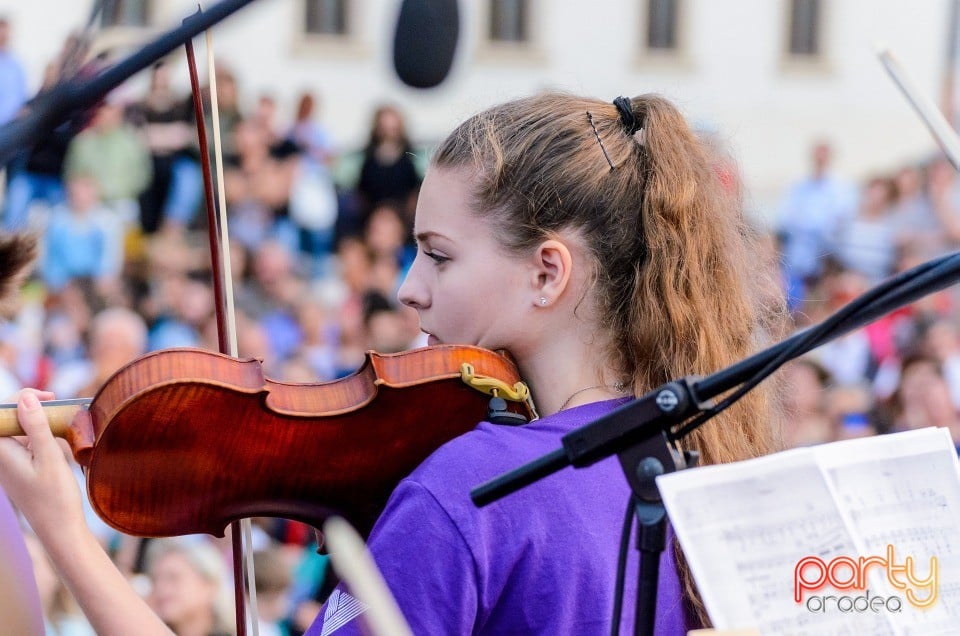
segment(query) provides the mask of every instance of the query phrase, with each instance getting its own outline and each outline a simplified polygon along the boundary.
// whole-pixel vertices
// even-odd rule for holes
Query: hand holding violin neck
[[[92,442],[92,428],[88,432],[89,417],[77,418],[82,411],[85,416],[88,405],[92,402],[92,398],[80,398],[78,399],[52,400],[41,403],[50,425],[53,435],[67,440],[70,444],[76,458],[80,461],[81,457],[80,451],[89,446],[86,441]],[[23,436],[25,434],[18,420],[17,403],[0,404],[0,437]]]
[[[50,423],[51,430],[56,437],[67,438],[70,425],[77,413],[88,406],[93,400],[89,398],[80,398],[78,399],[54,400],[43,402],[42,405]],[[16,403],[0,404],[0,437],[21,436],[25,435],[18,420]]]

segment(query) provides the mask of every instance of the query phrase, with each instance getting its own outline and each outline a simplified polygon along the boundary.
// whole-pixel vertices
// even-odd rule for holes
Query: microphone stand
[[[697,461],[693,453],[680,453],[676,443],[711,418],[728,407],[785,363],[833,339],[865,325],[897,308],[960,281],[960,251],[925,263],[889,279],[856,299],[822,322],[742,361],[706,377],[688,376],[663,385],[564,436],[560,448],[476,487],[470,497],[478,507],[484,506],[569,466],[583,468],[616,454],[635,498],[635,513],[640,524],[637,547],[641,553],[640,581],[637,590],[635,634],[654,636],[659,557],[665,547],[666,515],[655,481],[656,476],[685,468]],[[716,405],[712,399],[733,389],[737,390]],[[615,616],[613,628],[616,633],[619,616]]]
[[[147,67],[191,39],[252,2],[254,0],[224,0],[203,13],[198,13],[184,21],[182,25],[165,32],[131,55],[93,77],[85,80],[72,79],[63,81],[47,92],[36,97],[31,104],[28,112],[0,128],[0,166],[4,165],[19,151],[33,144],[47,131],[52,130],[65,121],[74,113],[88,108],[96,103],[110,91],[134,74]]]

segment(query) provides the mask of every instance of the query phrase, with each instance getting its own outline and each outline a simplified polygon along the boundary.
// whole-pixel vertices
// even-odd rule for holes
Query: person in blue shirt
[[[27,99],[27,92],[26,77],[22,65],[9,50],[10,30],[10,24],[7,18],[0,16],[0,125],[6,123],[14,118]]]
[[[116,251],[116,246],[112,245],[112,234],[103,227],[101,218],[110,213],[103,209],[98,195],[96,182],[92,176],[80,174],[70,179],[67,185],[68,195],[67,203],[54,209],[44,236],[44,252],[41,268],[43,280],[51,291],[58,292],[71,280],[83,278],[91,279],[100,287],[109,286],[119,274],[110,255]]]
[[[779,221],[779,232],[783,240],[783,255],[787,273],[790,277],[806,281],[820,274],[823,260],[836,252],[838,233],[855,217],[857,205],[857,193],[853,186],[831,173],[832,148],[827,142],[821,141],[814,145],[811,154],[812,171],[809,176],[791,186],[782,203]]]

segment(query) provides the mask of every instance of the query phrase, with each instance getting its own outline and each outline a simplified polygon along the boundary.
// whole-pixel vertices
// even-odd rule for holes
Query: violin
[[[440,345],[393,354],[369,353],[360,369],[345,379],[313,384],[278,382],[265,377],[258,359],[239,359],[206,350],[182,348],[156,351],[128,363],[105,382],[93,399],[46,402],[53,432],[68,441],[75,459],[84,468],[89,499],[98,516],[118,531],[135,536],[158,537],[203,533],[222,537],[227,524],[243,518],[267,516],[299,520],[316,528],[336,513],[367,534],[396,485],[440,445],[472,429],[486,417],[491,395],[509,400],[506,410],[527,419],[535,414],[526,385],[521,383],[514,363],[504,355],[473,346]],[[22,435],[14,409],[0,410],[0,435]]]

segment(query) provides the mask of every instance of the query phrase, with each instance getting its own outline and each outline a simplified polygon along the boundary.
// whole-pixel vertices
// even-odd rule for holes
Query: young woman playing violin
[[[619,535],[629,490],[617,461],[611,458],[582,471],[565,470],[481,510],[470,503],[470,488],[558,447],[561,436],[657,385],[682,375],[712,372],[751,353],[778,310],[758,269],[738,202],[724,192],[709,155],[672,104],[652,94],[606,102],[561,94],[547,94],[501,104],[465,121],[439,146],[424,181],[416,211],[415,233],[419,251],[398,297],[416,310],[431,343],[469,344],[510,351],[537,402],[542,418],[517,428],[485,423],[440,448],[398,486],[369,538],[370,549],[415,634],[517,633],[590,634],[609,632]],[[30,438],[26,446],[0,439],[0,481],[37,533],[99,634],[164,633],[165,628],[132,591],[84,527],[76,485],[37,403],[49,395],[26,389],[20,394],[19,417]],[[767,392],[755,391],[696,433],[690,442],[705,463],[729,462],[764,454],[774,447]],[[656,634],[679,634],[706,620],[678,546],[664,552],[660,573]],[[309,634],[360,632],[360,606],[338,589]],[[636,562],[627,570],[623,629],[632,629]]]

